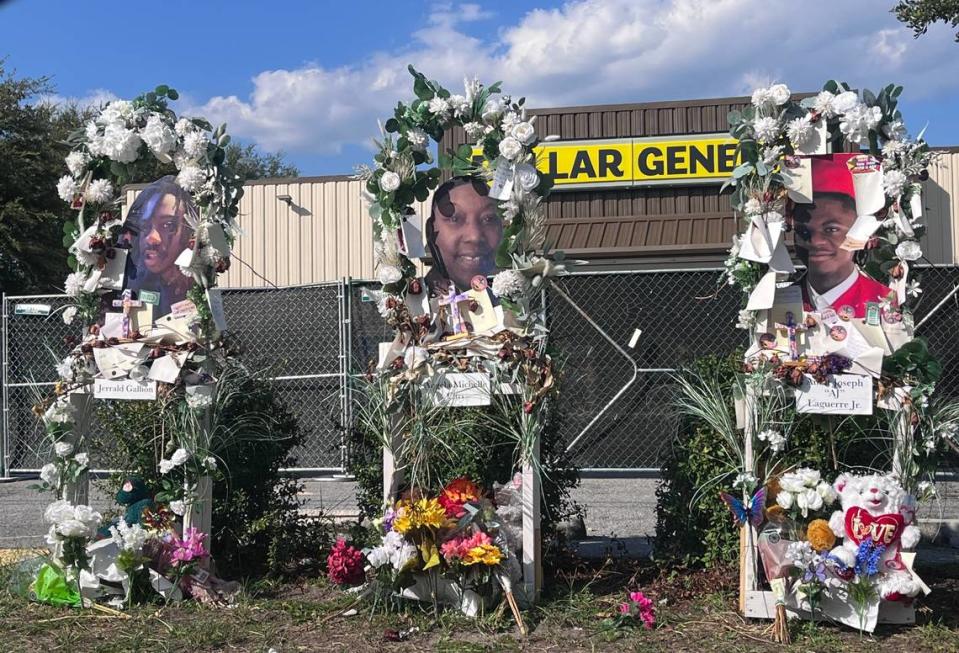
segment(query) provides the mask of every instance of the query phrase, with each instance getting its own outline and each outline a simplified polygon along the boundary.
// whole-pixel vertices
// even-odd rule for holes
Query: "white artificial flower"
[[[863,104],[857,104],[844,113],[839,124],[840,130],[850,141],[859,144],[868,138],[869,131],[877,126],[882,116],[880,107],[868,107]]]
[[[757,436],[759,440],[768,442],[769,445],[773,452],[779,452],[783,450],[787,440],[785,436],[779,431],[771,429],[768,429],[761,432]]]
[[[149,149],[159,156],[168,155],[171,150],[175,147],[177,138],[174,132],[159,115],[154,114],[148,118],[146,124],[140,132],[140,137],[146,144]]]
[[[822,481],[817,485],[816,490],[822,499],[825,505],[831,505],[838,499],[838,495],[832,485],[832,484]]]
[[[918,241],[912,240],[904,240],[897,245],[895,252],[898,258],[905,261],[915,261],[922,257],[921,247]]]
[[[476,122],[470,122],[463,125],[464,130],[466,133],[468,140],[474,142],[485,136],[485,127],[482,123]]]
[[[457,117],[462,118],[468,115],[471,109],[472,102],[463,95],[453,94],[448,101],[454,113]]]
[[[90,157],[87,153],[79,151],[72,151],[65,159],[67,167],[73,177],[78,178],[82,176],[86,169],[86,167],[90,160]]]
[[[86,276],[79,272],[73,272],[65,279],[65,293],[71,297],[76,297],[80,295],[86,282]]]
[[[397,305],[402,304],[402,299],[398,297],[384,293],[377,302],[377,309],[383,319],[388,319],[393,316],[396,310],[396,307],[392,308],[387,307],[391,300]]]
[[[205,158],[209,141],[205,132],[197,131],[191,131],[184,136],[183,141],[183,150],[188,157],[193,160],[199,161]]]
[[[852,91],[845,91],[833,97],[833,106],[837,114],[843,114],[848,112],[859,105],[859,100],[857,94]]]
[[[435,97],[428,102],[428,110],[435,115],[441,118],[446,118],[451,110],[450,104],[447,100],[440,97]]]
[[[536,169],[533,165],[526,163],[517,163],[514,169],[514,184],[526,192],[531,192],[539,185],[540,181],[539,175]]]
[[[114,100],[107,105],[98,116],[97,121],[101,124],[108,126],[114,124],[125,125],[129,119],[133,117],[134,111],[132,103],[126,100]]]
[[[171,511],[175,514],[179,516],[183,516],[186,511],[186,505],[184,501],[180,500],[174,500],[169,503],[169,507]]]
[[[768,89],[768,95],[770,99],[777,107],[785,104],[789,101],[791,94],[790,89],[784,84],[775,84]]]
[[[181,447],[176,450],[171,457],[171,462],[174,466],[178,466],[183,464],[188,461],[190,457],[190,453],[185,449]]]
[[[900,120],[895,120],[883,126],[883,132],[886,138],[897,141],[905,137],[907,132],[904,123]]]
[[[407,132],[406,135],[407,140],[412,148],[417,151],[425,151],[429,142],[429,138],[425,131],[419,128],[415,128]]]
[[[518,111],[508,110],[502,115],[502,130],[504,134],[509,134],[513,128],[521,122],[523,122],[523,117]]]
[[[835,102],[836,95],[828,91],[821,91],[816,97],[813,104],[813,109],[826,118],[831,118],[836,115]]]
[[[75,306],[69,306],[63,311],[62,316],[63,322],[67,325],[71,325],[77,314],[78,310]]]
[[[476,77],[470,78],[464,77],[464,88],[467,100],[472,103],[479,93],[482,88],[482,84]]]
[[[140,146],[143,142],[134,130],[129,129],[118,123],[106,125],[99,146],[103,154],[120,163],[131,163],[137,159]]]
[[[90,182],[87,187],[84,196],[87,201],[93,204],[102,204],[108,202],[113,198],[114,190],[110,181],[106,179],[98,179]]]
[[[44,414],[43,418],[46,423],[69,423],[73,421],[74,417],[75,409],[69,401],[62,397],[54,401]]]
[[[761,117],[753,121],[753,127],[757,141],[764,143],[775,141],[779,135],[779,124],[777,119],[773,117]]]
[[[140,553],[149,535],[139,524],[128,525],[124,519],[120,518],[118,525],[109,528],[113,541],[121,551],[126,551],[134,553]]]
[[[67,519],[57,524],[57,532],[64,537],[91,537],[93,530],[85,523],[77,519]]]
[[[487,101],[483,109],[482,116],[483,120],[487,122],[491,122],[501,114],[504,110],[504,106],[501,100],[494,98],[489,98]]]
[[[796,505],[800,510],[803,517],[807,517],[809,512],[818,510],[823,507],[823,500],[819,493],[814,489],[806,489],[796,495]]]
[[[54,450],[55,454],[59,457],[64,458],[68,456],[73,452],[74,448],[73,443],[65,442],[61,441],[54,444]]]
[[[797,148],[801,147],[807,143],[813,134],[813,128],[809,114],[789,121],[786,129],[788,138],[793,146]]]
[[[785,510],[789,510],[793,506],[795,499],[794,493],[781,489],[776,496],[776,503]]]
[[[178,136],[183,137],[197,129],[193,122],[185,118],[181,118],[175,123],[174,130]]]
[[[55,486],[58,479],[58,474],[56,466],[52,463],[48,463],[43,466],[40,471],[40,479],[47,484],[51,486]],[[47,510],[50,510],[49,506]]]
[[[78,464],[82,467],[87,467],[89,464],[89,455],[86,453],[78,453],[74,458]]]
[[[526,292],[528,285],[527,281],[523,274],[515,270],[509,269],[498,272],[494,277],[492,284],[492,291],[497,296],[515,300],[521,298]]]
[[[72,359],[68,357],[58,363],[56,369],[59,378],[65,381],[69,382],[74,380],[74,376],[73,363]]]
[[[518,140],[512,137],[506,137],[499,143],[499,153],[508,160],[513,161],[517,160],[523,153],[523,146]]]
[[[739,310],[736,328],[748,330],[754,326],[756,318],[754,312],[749,310]]]
[[[784,151],[784,147],[780,145],[774,145],[776,146],[765,147],[762,152],[763,162],[768,166],[774,165],[780,158]]]
[[[906,296],[916,298],[923,292],[920,286],[920,282],[914,279],[908,282],[906,289]]]
[[[386,193],[393,192],[399,188],[401,181],[400,175],[392,171],[385,171],[379,181],[380,188]]]
[[[191,165],[187,165],[181,169],[176,178],[176,182],[180,187],[189,192],[193,192],[199,189],[206,180],[206,174],[201,168]]]
[[[389,563],[389,554],[385,547],[381,546],[377,546],[363,551],[369,563],[374,569],[378,569],[383,566]]]
[[[216,459],[212,456],[208,456],[203,459],[203,464],[206,469],[213,471],[217,469],[217,463]]]
[[[756,485],[758,481],[757,477],[750,473],[739,473],[736,477],[733,483],[733,488],[742,487],[747,489],[747,491],[752,489]]]
[[[174,468],[175,466],[170,460],[166,459],[161,459],[159,462],[158,467],[161,474],[166,474]]]
[[[750,198],[744,205],[744,213],[749,216],[756,215],[760,215],[763,211],[763,203],[758,199],[754,198]]]
[[[212,404],[212,396],[205,394],[196,393],[187,395],[186,399],[188,407],[195,410],[204,409]]]
[[[806,488],[814,488],[821,482],[821,475],[819,471],[811,468],[799,468],[794,472],[800,479]]]
[[[381,284],[386,285],[395,283],[401,280],[403,276],[401,270],[394,265],[382,264],[377,268],[377,277]]]
[[[796,473],[790,472],[782,475],[780,479],[780,487],[784,490],[795,494],[802,491],[805,487],[805,485],[801,477]]]
[[[77,182],[70,175],[64,175],[59,180],[56,187],[58,195],[64,202],[71,203],[79,190]]]
[[[524,145],[530,145],[535,141],[536,137],[535,129],[531,123],[527,122],[519,122],[510,129],[510,135]]]
[[[901,195],[907,184],[908,180],[905,174],[898,170],[884,170],[883,177],[883,187],[885,195],[893,198],[897,198]]]
[[[753,106],[761,109],[771,102],[770,88],[761,87],[754,90],[751,99]]]
[[[906,144],[899,140],[890,140],[882,145],[882,154],[885,159],[895,159],[896,156],[902,153],[906,150]]]

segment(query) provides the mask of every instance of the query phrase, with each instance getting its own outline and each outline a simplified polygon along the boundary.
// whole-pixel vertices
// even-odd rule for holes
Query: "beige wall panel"
[[[923,239],[923,252],[933,263],[959,263],[959,151],[952,149],[942,153],[930,168],[930,178],[923,185],[924,223],[927,227],[927,232]]]

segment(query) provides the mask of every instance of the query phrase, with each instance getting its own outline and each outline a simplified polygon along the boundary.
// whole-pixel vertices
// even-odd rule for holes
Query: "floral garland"
[[[753,91],[750,107],[729,113],[730,134],[738,140],[737,148],[741,162],[723,188],[732,187],[731,202],[734,211],[746,225],[747,235],[736,235],[724,265],[726,282],[749,297],[767,274],[776,273],[776,282],[795,279],[794,269],[774,269],[768,264],[744,257],[744,240],[758,220],[765,228],[780,224],[783,233],[793,230],[789,170],[795,168],[803,156],[825,153],[827,144],[832,144],[833,151],[842,151],[850,145],[861,147],[882,175],[883,205],[874,212],[877,225],[856,256],[865,273],[877,280],[888,279],[891,287],[897,288],[899,315],[911,316],[911,303],[922,291],[917,280],[908,281],[911,264],[923,257],[919,241],[924,231],[921,219],[921,182],[928,178],[928,167],[936,155],[920,135],[910,139],[897,105],[902,86],[888,85],[877,94],[865,89],[859,94],[843,82],[828,81],[819,94],[796,101],[783,83]],[[912,368],[920,361],[934,371],[939,369],[937,362],[929,358],[921,339],[908,344],[884,360],[884,368]],[[912,385],[914,398],[928,399],[936,374],[914,374],[906,378],[884,374],[885,385]],[[760,320],[762,310],[741,309],[737,327],[751,330]],[[779,370],[780,378],[797,376],[795,370]],[[884,312],[894,308],[888,300],[881,307]]]
[[[69,247],[72,272],[65,280],[65,291],[72,301],[63,311],[64,323],[71,324],[79,317],[86,326],[81,338],[67,337],[74,349],[56,366],[59,378],[53,396],[43,399],[33,408],[43,421],[55,455],[54,461],[42,466],[40,489],[53,491],[62,498],[89,467],[89,455],[84,451],[85,433],[78,421],[83,415],[83,403],[98,372],[95,351],[117,346],[143,344],[141,359],[128,373],[133,381],[147,378],[149,363],[172,353],[181,358],[180,374],[174,383],[160,383],[158,395],[168,401],[182,392],[191,411],[201,411],[212,403],[211,378],[202,365],[219,340],[206,292],[216,286],[216,276],[230,267],[229,248],[238,232],[235,224],[243,181],[227,166],[225,148],[230,141],[224,125],[215,129],[203,118],[179,118],[167,103],[178,98],[176,90],[161,86],[132,100],[112,100],[68,140],[72,150],[66,158],[67,173],[57,183],[58,194],[77,214],[64,224],[64,245]],[[194,282],[187,296],[196,309],[189,317],[189,334],[173,343],[146,339],[147,334],[138,330],[106,339],[96,323],[106,296],[118,290],[115,280],[108,279],[104,272],[118,255],[117,241],[122,224],[120,192],[124,183],[148,170],[155,170],[158,164],[172,164],[177,171],[175,183],[189,193],[198,211],[185,217],[194,232],[189,257],[185,251],[176,261],[182,273]],[[159,462],[163,475],[180,466],[187,477],[213,472],[217,462],[203,450],[189,450],[170,442],[171,459]],[[170,504],[182,515],[192,498],[169,496]],[[168,490],[178,485],[177,495],[183,493],[183,482],[170,482]]]
[[[497,203],[504,225],[503,238],[496,253],[496,266],[504,269],[493,279],[493,290],[508,309],[528,318],[529,299],[544,277],[564,272],[562,253],[556,252],[551,260],[535,252],[544,245],[545,214],[541,203],[550,191],[553,182],[536,168],[534,148],[541,142],[535,131],[535,116],[527,116],[524,97],[514,102],[510,96],[500,96],[500,82],[487,87],[474,79],[464,80],[464,94],[453,94],[410,66],[416,98],[408,104],[400,102],[383,127],[372,167],[359,167],[356,176],[364,182],[364,194],[373,223],[377,277],[384,287],[379,306],[385,320],[396,322],[403,297],[411,290],[419,292],[415,266],[403,250],[396,234],[412,211],[413,201],[425,201],[438,185],[444,168],[456,175],[474,176],[492,181],[499,174],[510,180],[511,189]],[[462,128],[472,143],[462,145],[454,152],[440,153],[437,167],[419,168],[434,162],[429,149],[430,139],[439,143],[445,132],[456,127]],[[480,164],[474,160],[474,147],[482,152]]]

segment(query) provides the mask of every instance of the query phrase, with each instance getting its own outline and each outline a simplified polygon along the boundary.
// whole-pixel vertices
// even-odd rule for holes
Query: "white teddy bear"
[[[901,549],[913,549],[920,540],[920,531],[915,524],[916,498],[906,492],[892,475],[856,475],[843,473],[834,481],[834,488],[839,496],[841,509],[834,512],[828,523],[836,536],[844,540],[830,553],[849,568],[854,567],[860,542],[871,537],[875,543],[887,547],[880,559],[879,595],[884,599],[892,600],[907,599],[918,594],[921,587],[901,562],[899,554]]]

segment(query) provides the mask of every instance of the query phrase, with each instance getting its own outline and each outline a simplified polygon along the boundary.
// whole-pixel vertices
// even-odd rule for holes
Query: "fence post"
[[[8,430],[9,408],[8,385],[8,304],[6,292],[2,294],[2,326],[0,340],[0,364],[2,364],[2,418],[0,418],[0,464],[0,479],[8,479]]]

